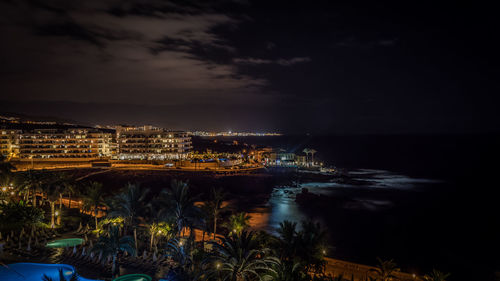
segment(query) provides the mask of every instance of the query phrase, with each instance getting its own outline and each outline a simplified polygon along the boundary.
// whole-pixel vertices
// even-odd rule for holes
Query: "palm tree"
[[[56,215],[55,206],[56,203],[59,199],[60,190],[60,186],[59,186],[55,184],[50,184],[52,185],[44,185],[49,188],[46,189],[47,199],[49,201],[51,209],[51,228],[55,228],[55,219]],[[59,216],[60,218],[60,213]]]
[[[51,173],[49,174],[45,174],[42,178],[38,177],[38,188],[42,193],[42,201],[45,197],[49,203],[51,208],[51,228],[55,228],[55,219],[56,215],[55,204],[59,201],[61,204],[61,193],[63,189],[63,184],[66,180],[65,174],[59,173]],[[61,219],[60,214],[57,218],[57,223],[59,226]],[[59,209],[59,214],[61,211],[61,206]]]
[[[301,267],[299,263],[285,263],[281,262],[278,264],[273,266],[274,271],[273,271],[271,275],[273,281],[295,281],[304,280],[304,278],[301,278],[303,274],[302,275]]]
[[[150,250],[152,251],[157,242],[155,238],[158,237],[167,237],[167,239],[172,238],[172,228],[168,223],[164,222],[160,222],[158,223],[154,222],[149,225],[148,229],[150,233]]]
[[[72,182],[69,175],[65,173],[56,173],[58,174],[54,174],[54,176],[52,180],[52,185],[56,186],[56,190],[58,194],[59,208],[59,214],[57,217],[57,225],[61,225],[62,211],[62,201],[63,195],[66,191],[66,186],[70,184]]]
[[[72,196],[78,194],[78,190],[76,186],[73,182],[69,182],[69,181],[64,183],[64,191],[68,196],[68,209],[71,209],[71,204]]]
[[[20,179],[19,186],[20,188],[25,190],[26,201],[27,200],[29,200],[30,192],[31,190],[32,196],[32,202],[33,206],[37,207],[37,201],[36,194],[41,188],[44,184],[44,177],[43,173],[39,171],[29,170],[27,172],[20,174],[19,175]]]
[[[167,211],[174,218],[177,229],[177,237],[181,237],[183,231],[186,226],[192,228],[196,219],[201,217],[200,215],[201,213],[199,208],[195,204],[195,198],[189,195],[189,187],[187,183],[182,181],[172,180],[171,187],[169,190],[162,190],[160,194],[163,201],[165,201],[168,207]],[[193,231],[190,232],[192,235]]]
[[[71,275],[68,280],[64,275],[62,267],[58,269],[59,277],[59,281],[78,281],[79,279],[78,275],[74,271]],[[44,274],[42,278],[42,281],[55,281],[54,279]]]
[[[62,203],[63,193],[67,192],[66,191],[66,186],[71,184],[72,183],[71,178],[68,174],[64,173],[57,173],[59,174],[55,174],[54,184],[55,183],[60,187],[58,188],[59,194],[59,210],[62,210]]]
[[[123,217],[125,220],[125,233],[127,233],[127,226],[133,227],[135,245],[136,249],[138,248],[137,241],[137,227],[143,220],[144,213],[146,209],[145,201],[148,193],[149,193],[149,189],[145,189],[141,190],[139,186],[135,184],[128,184],[123,192],[115,196],[112,201],[110,208],[109,217]]]
[[[311,150],[308,148],[304,148],[303,151],[306,155],[306,163],[308,160],[309,153],[311,153]]]
[[[131,236],[126,236],[120,237],[118,227],[111,227],[110,231],[105,235],[101,236],[91,250],[92,252],[96,253],[98,252],[103,254],[103,258],[112,257],[112,276],[115,272],[118,253],[125,251],[135,256],[134,242]]]
[[[240,213],[231,215],[229,219],[229,222],[225,225],[229,229],[230,233],[238,235],[242,233],[242,231],[246,229],[249,225],[250,216],[243,212]]]
[[[227,237],[223,239],[221,244],[214,242],[210,242],[213,246],[214,250],[209,258],[204,261],[203,265],[206,270],[205,275],[206,279],[213,278],[219,278],[225,281],[247,281],[257,279],[262,280],[263,277],[270,277],[269,274],[274,271],[272,267],[279,264],[279,260],[269,255],[269,248],[260,249],[259,245],[253,232],[249,232],[243,231],[240,235]]]
[[[313,271],[315,274],[320,273],[324,270],[325,262],[324,258],[327,249],[326,232],[321,228],[320,224],[309,221],[302,221],[302,230],[297,233],[296,250],[295,254],[299,259],[307,272]]]
[[[446,281],[446,279],[452,274],[448,273],[444,273],[435,269],[429,274],[427,274],[424,276],[424,280],[427,281]]]
[[[215,241],[217,230],[217,222],[220,215],[222,211],[226,208],[222,206],[225,195],[221,189],[215,189],[215,187],[212,191],[211,197],[209,201],[208,200],[204,206],[204,207],[213,222],[213,238]]]
[[[311,153],[311,161],[314,166],[314,155],[317,151],[313,149],[311,149],[310,148],[309,153]]]
[[[98,219],[97,219],[99,207],[102,205],[105,205],[104,192],[102,183],[96,182],[91,182],[83,195],[83,206],[84,210],[90,211],[94,212],[96,231],[98,228]]]
[[[278,252],[278,257],[282,260],[287,261],[293,259],[296,253],[297,249],[297,233],[296,229],[297,223],[295,222],[291,222],[286,220],[281,222],[278,230],[277,231],[279,235],[277,242],[276,248]]]
[[[192,264],[191,251],[192,250],[189,244],[185,244],[179,239],[174,238],[170,239],[167,245],[167,252],[178,265],[177,269],[181,270],[184,275],[189,272]]]
[[[43,222],[44,218],[44,213],[42,209],[28,205],[25,201],[19,200],[21,201],[11,201],[7,203],[5,202],[0,203],[0,225],[3,229],[20,230],[24,227],[30,229],[36,226]]]
[[[377,278],[377,280],[380,279],[380,281],[388,281],[392,280],[398,276],[394,275],[399,272],[400,272],[400,268],[398,268],[396,264],[392,259],[390,260],[385,261],[379,258],[377,258],[379,264],[375,268],[370,270],[370,271],[374,272]]]
[[[39,201],[39,205],[44,207],[45,203],[49,203],[50,205],[50,201],[48,199],[48,194],[52,192],[53,190],[53,183],[54,177],[52,176],[45,176],[44,178],[38,187],[34,190],[32,191],[35,193],[39,191],[41,193],[41,197]]]

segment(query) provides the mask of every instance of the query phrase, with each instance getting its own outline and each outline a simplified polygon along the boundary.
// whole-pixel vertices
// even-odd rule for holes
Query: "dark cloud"
[[[101,42],[96,38],[96,34],[91,33],[85,28],[74,22],[70,21],[65,21],[60,23],[56,22],[48,23],[37,28],[37,34],[43,36],[54,36],[69,37],[73,39],[86,41],[101,47],[103,46]]]
[[[248,128],[266,128],[294,132],[434,132],[491,130],[499,125],[497,112],[492,105],[497,103],[494,65],[497,60],[497,43],[490,40],[495,19],[491,14],[469,7],[420,3],[409,7],[400,4],[380,5],[376,4],[350,5],[335,2],[229,1],[98,0],[78,1],[55,0],[51,1],[2,1],[0,6],[0,100],[7,109],[47,115],[54,113],[70,119],[106,123],[142,121],[159,125],[201,129]],[[459,16],[465,12],[469,14],[468,18]],[[65,110],[58,110],[56,105],[63,106]],[[100,114],[91,114],[95,108]]]
[[[14,56],[4,57],[7,65],[28,64],[26,55],[37,62],[37,66],[25,66],[32,69],[30,77],[25,71],[12,72],[4,92],[6,98],[18,98],[21,91],[23,100],[36,99],[41,94],[46,100],[93,101],[111,102],[118,99],[129,103],[171,104],[181,103],[194,99],[211,101],[212,97],[204,98],[208,93],[215,90],[226,99],[238,99],[245,95],[251,98],[250,89],[264,85],[267,81],[239,74],[233,65],[216,63],[200,56],[194,55],[194,50],[204,48],[231,50],[231,46],[224,44],[224,40],[210,31],[217,25],[235,25],[235,20],[225,14],[211,13],[185,8],[182,14],[176,4],[165,2],[151,2],[146,5],[140,1],[128,1],[126,5],[121,5],[120,15],[116,16],[117,4],[91,3],[87,1],[84,5],[66,7],[63,3],[57,9],[53,6],[37,11],[35,6],[30,8],[38,19],[34,26],[16,25],[5,27],[14,38],[2,48]],[[60,75],[45,75],[39,72],[44,68]],[[28,79],[31,83],[23,85],[15,84],[15,79],[23,80]],[[10,11],[18,9],[15,5],[4,4],[4,9]],[[44,90],[51,93],[39,93],[39,90]]]

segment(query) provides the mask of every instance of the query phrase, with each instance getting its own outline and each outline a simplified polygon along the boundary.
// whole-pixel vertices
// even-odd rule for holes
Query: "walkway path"
[[[334,277],[341,275],[348,280],[357,281],[362,281],[369,280],[368,277],[375,277],[372,271],[376,267],[365,265],[359,264],[341,260],[330,258],[325,258],[327,264],[325,269],[325,273]],[[400,272],[395,274],[397,276],[399,281],[411,281],[422,280],[421,278],[414,274]]]

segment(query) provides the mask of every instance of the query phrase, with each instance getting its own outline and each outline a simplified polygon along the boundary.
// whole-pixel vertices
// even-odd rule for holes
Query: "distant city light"
[[[252,136],[281,136],[282,134],[274,132],[259,133],[257,132],[234,132],[230,131],[224,132],[219,132],[199,131],[195,131],[193,132],[188,132],[189,135],[196,136],[214,137],[219,136],[237,136],[241,137]]]

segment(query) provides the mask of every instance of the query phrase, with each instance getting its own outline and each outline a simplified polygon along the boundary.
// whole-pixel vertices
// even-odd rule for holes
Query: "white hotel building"
[[[191,139],[186,132],[178,131],[170,131],[149,126],[137,127],[126,127],[118,126],[115,134],[111,131],[92,128],[36,129],[24,130],[0,129],[0,153],[8,159],[29,160],[53,160],[57,161],[72,160],[114,159],[121,160],[139,159],[146,160],[186,159],[192,149]]]
[[[150,126],[134,127],[126,127],[120,126],[116,128],[116,134],[118,154],[118,159],[123,160],[136,159],[159,160],[186,159],[192,149],[191,137],[189,137],[187,132],[181,131],[171,131],[164,129]]]
[[[111,155],[111,149],[112,134],[89,128],[71,128],[69,129],[44,129],[24,130],[18,133],[16,139],[18,147],[18,154],[16,158],[23,159],[91,159],[106,157]]]

